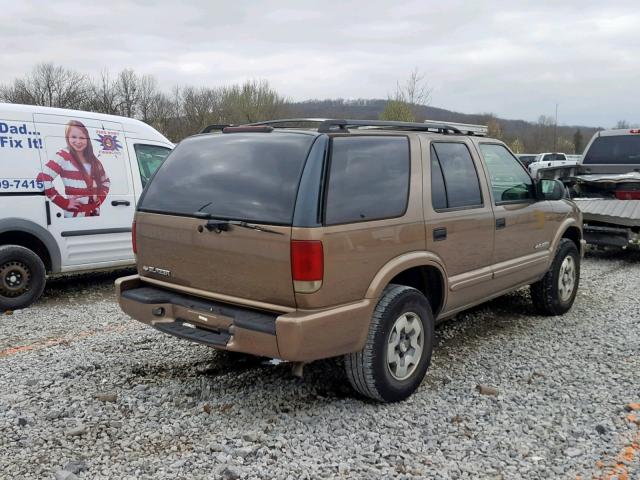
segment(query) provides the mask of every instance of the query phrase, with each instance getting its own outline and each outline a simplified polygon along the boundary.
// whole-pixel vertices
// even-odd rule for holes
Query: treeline
[[[265,80],[250,80],[241,84],[211,88],[207,87],[176,86],[169,92],[160,90],[153,75],[138,75],[133,69],[125,69],[116,74],[103,70],[96,78],[50,63],[36,65],[31,73],[8,84],[0,86],[0,101],[16,103],[83,110],[124,116],[139,119],[151,125],[173,141],[178,141],[187,136],[196,133],[209,124],[247,123],[281,117],[287,100],[279,94]]]
[[[557,126],[551,117],[542,115],[537,122],[501,119],[492,114],[465,114],[429,106],[431,91],[418,71],[414,69],[405,84],[398,82],[395,95],[387,99],[335,99],[292,102],[278,92],[265,80],[250,80],[241,84],[213,87],[175,86],[169,91],[160,90],[155,77],[151,75],[140,75],[130,68],[114,73],[105,70],[93,77],[50,63],[38,64],[29,74],[8,84],[0,85],[0,101],[85,110],[137,118],[151,125],[173,141],[178,141],[210,124],[238,124],[287,117],[377,119],[415,121],[421,122],[426,119],[489,125],[489,136],[503,140],[517,153],[536,153],[550,151],[570,153],[582,153],[586,143],[597,129],[592,127]],[[619,127],[627,122],[618,122]]]

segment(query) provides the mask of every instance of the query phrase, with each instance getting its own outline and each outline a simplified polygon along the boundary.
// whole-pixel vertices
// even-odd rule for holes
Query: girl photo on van
[[[58,151],[54,159],[49,160],[36,180],[44,182],[44,192],[50,200],[65,211],[65,218],[96,216],[100,215],[100,206],[104,201],[109,193],[110,181],[106,174],[102,164],[95,155],[87,128],[80,121],[72,120],[66,125],[65,136],[67,148]],[[64,186],[64,196],[57,191],[52,182],[59,176]]]

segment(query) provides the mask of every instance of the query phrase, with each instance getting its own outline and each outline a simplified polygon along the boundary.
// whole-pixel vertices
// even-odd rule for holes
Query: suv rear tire
[[[534,307],[540,314],[552,316],[561,315],[565,313],[572,307],[577,293],[580,276],[580,255],[574,242],[566,238],[562,239],[551,267],[542,279],[530,286],[531,297]]]
[[[41,258],[31,250],[21,246],[14,245],[0,246],[0,310],[12,310],[19,309],[29,306],[39,298],[44,289],[46,281],[46,270]]]
[[[394,402],[404,400],[416,390],[422,381],[430,363],[434,339],[434,327],[435,323],[429,302],[421,292],[411,287],[391,284],[384,291],[373,314],[365,347],[362,351],[345,355],[345,367],[347,376],[353,388],[363,395],[382,402]]]

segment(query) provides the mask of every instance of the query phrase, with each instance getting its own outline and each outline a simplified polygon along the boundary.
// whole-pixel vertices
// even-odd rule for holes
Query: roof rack
[[[470,135],[487,135],[487,126],[445,122],[440,122],[428,120],[423,123],[394,121],[370,120],[310,118],[292,118],[290,119],[282,119],[258,122],[247,124],[252,126],[265,125],[274,126],[274,128],[287,128],[286,124],[296,124],[313,123],[318,124],[318,132],[323,133],[348,133],[350,128],[372,128],[395,129],[417,131],[435,131],[439,133],[448,133]]]
[[[216,131],[222,132],[226,127],[234,126],[231,124],[212,124],[203,128],[199,133],[201,134],[210,133]]]
[[[473,135],[486,136],[488,133],[488,127],[483,125],[471,124],[460,123],[450,122],[446,122],[447,125],[457,129],[461,132],[469,135]],[[433,124],[440,124],[441,122],[434,121],[430,120],[425,120],[424,123],[428,125]]]
[[[290,118],[286,119],[279,119],[250,123],[246,125],[253,126],[260,126],[265,125],[270,126],[274,126],[274,128],[292,128],[290,124],[316,124],[325,122],[329,120],[325,118]]]

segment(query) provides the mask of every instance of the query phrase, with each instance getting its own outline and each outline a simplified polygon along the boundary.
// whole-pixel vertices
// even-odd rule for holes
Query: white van
[[[93,270],[130,265],[134,262],[130,232],[136,203],[146,183],[174,146],[170,141],[150,126],[131,118],[64,109],[0,103],[0,310],[23,308],[34,302],[43,291],[47,274]]]

